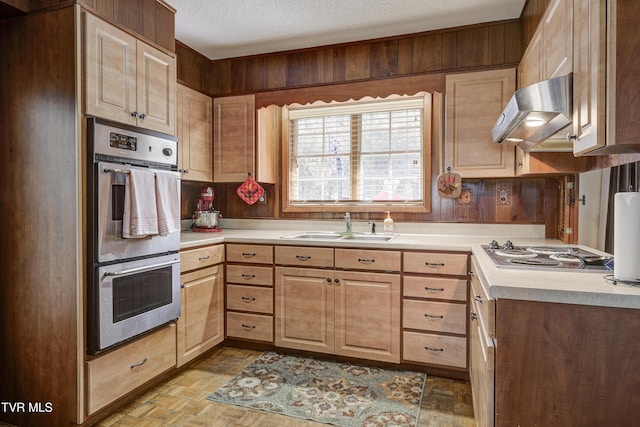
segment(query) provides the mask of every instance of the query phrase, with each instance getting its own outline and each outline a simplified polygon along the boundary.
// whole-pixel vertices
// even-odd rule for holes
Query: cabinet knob
[[[139,115],[140,119],[144,120],[146,118],[146,114],[143,113]]]
[[[473,320],[477,320],[478,316],[477,318],[477,313],[473,312],[470,312],[470,318],[473,322]]]
[[[131,116],[134,117],[138,117],[138,113],[136,111],[132,111],[134,112],[131,112]]]
[[[474,300],[482,304],[484,300],[483,299],[481,295],[475,295],[474,298]]]
[[[337,278],[333,281],[336,283],[336,286],[339,286],[340,281],[341,280]]]
[[[577,135],[570,132],[568,132],[566,136],[566,140],[569,142],[577,142],[578,138],[578,136]]]
[[[332,281],[332,279],[328,277],[326,278],[328,279],[326,279],[328,283],[331,283]]]

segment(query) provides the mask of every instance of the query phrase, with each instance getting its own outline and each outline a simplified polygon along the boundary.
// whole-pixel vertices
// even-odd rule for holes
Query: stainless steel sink
[[[388,242],[398,236],[396,235],[366,234],[353,234],[350,236],[345,236],[341,238],[345,240],[358,241],[382,242]]]
[[[286,236],[281,236],[281,238],[305,240],[323,240],[346,241],[375,242],[387,242],[392,240],[399,235],[395,234],[384,234],[356,233],[319,232],[304,232],[298,234]]]

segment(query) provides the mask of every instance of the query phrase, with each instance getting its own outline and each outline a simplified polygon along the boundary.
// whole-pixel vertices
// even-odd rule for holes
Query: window
[[[306,106],[290,106],[284,110],[283,120],[286,124],[283,165],[288,165],[284,178],[284,211],[340,211],[348,209],[354,211],[379,211],[390,210],[412,212],[429,211],[431,131],[430,94],[423,93],[412,97],[405,96],[359,102],[336,103]]]

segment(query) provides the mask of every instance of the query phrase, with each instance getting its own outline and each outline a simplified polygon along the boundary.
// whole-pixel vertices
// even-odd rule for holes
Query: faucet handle
[[[369,221],[368,225],[369,223],[371,226],[371,234],[376,234],[376,225],[373,221]]]

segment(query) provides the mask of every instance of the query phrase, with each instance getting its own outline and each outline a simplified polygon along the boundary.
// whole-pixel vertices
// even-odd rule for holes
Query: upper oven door
[[[142,238],[123,238],[122,232],[123,224],[125,187],[127,180],[126,170],[135,169],[145,169],[134,166],[105,162],[98,162],[96,171],[97,179],[97,260],[98,264],[111,261],[178,251],[180,244],[180,232],[171,233],[165,236],[155,235]],[[179,172],[171,172],[162,170],[162,173],[175,175],[177,180],[180,176]],[[179,196],[174,202],[179,207],[180,201]]]

